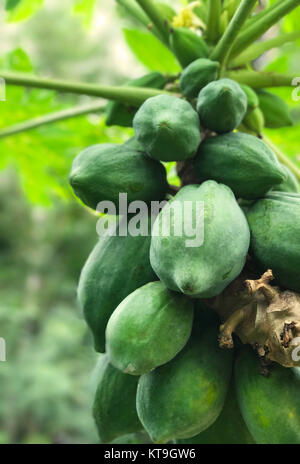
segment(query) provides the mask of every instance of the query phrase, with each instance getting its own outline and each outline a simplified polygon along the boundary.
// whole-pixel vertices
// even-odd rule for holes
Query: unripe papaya
[[[273,187],[280,184],[285,178],[285,174],[273,151],[260,139],[252,135],[241,133],[230,133],[208,138],[200,145],[197,156],[195,160],[195,169],[200,181],[211,179],[221,182],[229,186],[233,191],[237,197],[248,199],[260,198]]]
[[[119,102],[112,101],[107,104],[106,110],[106,125],[108,126],[117,125],[125,127],[131,127],[133,120],[135,114],[138,109],[138,107],[130,105],[126,105]],[[124,85],[134,87],[143,87],[159,89],[163,89],[167,82],[165,77],[161,73],[157,72],[153,72],[146,75],[136,79],[129,81]]]
[[[276,186],[275,190],[277,191],[288,192],[292,192],[299,193],[299,183],[296,177],[292,171],[286,166],[282,163],[282,168],[286,174],[286,180]]]
[[[162,200],[165,196],[168,187],[166,177],[166,172],[164,166],[156,160],[151,159],[146,155],[130,146],[111,144],[98,144],[90,147],[86,149],[76,157],[73,163],[70,178],[70,183],[76,195],[89,207],[96,209],[99,202],[105,200],[113,202],[117,209],[119,200],[119,193],[127,193],[127,197],[128,203],[138,200],[144,201],[148,203],[154,200]]]
[[[209,129],[218,133],[224,133],[229,132],[237,128],[242,121],[246,113],[247,107],[247,98],[245,93],[241,88],[238,83],[230,79],[226,78],[211,82],[200,91],[197,102],[197,110],[199,114],[201,125],[207,129]]]
[[[172,29],[170,33],[170,45],[174,53],[182,67],[184,68],[194,61],[199,58],[205,58],[209,55],[209,50],[203,38],[190,29],[182,27]]]
[[[248,429],[240,412],[235,391],[234,384],[232,384],[229,389],[224,406],[221,413],[215,422],[207,429],[194,437],[183,440],[178,440],[177,443],[182,444],[255,444],[255,443]]]
[[[185,347],[173,360],[149,373],[140,377],[137,393],[137,410],[140,420],[154,443],[166,443],[172,439],[182,439],[192,437],[209,427],[218,417],[223,407],[231,374],[232,354],[230,350],[221,350],[217,343],[218,329],[214,327],[203,332],[199,338],[192,338]]]
[[[263,131],[264,127],[264,116],[260,108],[258,107],[253,110],[249,112],[247,112],[243,120],[243,124],[251,131],[258,135],[261,135]]]
[[[261,90],[257,92],[259,100],[259,105],[264,115],[265,123],[265,127],[270,128],[277,128],[289,126],[293,126],[293,122],[290,115],[289,108],[285,101],[283,99],[276,95],[264,90]]]
[[[300,195],[295,193],[277,192],[270,192],[262,199],[256,202],[247,212],[247,217],[251,232],[251,253],[263,270],[271,269],[279,284],[288,289],[300,292]]]
[[[176,11],[169,5],[165,3],[161,2],[156,2],[156,6],[159,10],[161,14],[164,18],[165,19],[171,22],[176,15]]]
[[[140,108],[134,118],[133,125],[135,132],[135,136],[149,156],[157,160],[166,161],[179,161],[192,157],[195,153],[201,141],[201,137],[199,119],[197,113],[189,103],[177,97],[165,95],[159,95],[148,99]]]
[[[218,295],[241,271],[244,265],[249,245],[250,235],[245,216],[236,201],[232,191],[226,186],[209,180],[201,185],[190,185],[183,187],[175,197],[162,209],[153,226],[150,254],[151,265],[160,279],[169,289],[184,293],[195,298],[208,298]]]
[[[106,348],[110,361],[115,367],[128,374],[139,375],[147,373],[157,367],[173,359],[184,346],[190,337],[193,321],[193,304],[191,300],[182,295],[170,291],[160,282],[151,282],[131,293],[118,307],[113,313],[108,323],[106,331]]]
[[[131,376],[124,374],[110,364],[105,354],[100,361],[99,372],[99,381],[93,405],[93,415],[98,431],[100,439],[102,443],[108,443],[119,436],[140,431],[142,430],[142,426],[138,418],[136,410],[136,394],[138,381],[137,377]]]
[[[249,86],[245,84],[239,84],[242,89],[246,95],[247,99],[247,112],[253,110],[259,106],[259,100],[256,92]]]
[[[236,387],[238,400],[241,412],[250,432],[258,444],[300,444],[300,400],[299,396],[300,384],[300,379],[299,368],[286,368],[274,363],[270,369],[270,373],[268,377],[262,376],[259,369],[260,361],[250,348],[244,347],[237,361],[235,368]]]
[[[203,58],[199,58],[186,67],[182,73],[179,82],[179,84],[182,94],[189,98],[196,98],[200,90],[212,81],[216,80],[218,76],[219,63],[218,62]]]
[[[85,317],[88,324],[93,333],[96,351],[103,352],[105,348],[105,332],[107,323],[112,313],[122,300],[135,290],[141,286],[156,279],[156,277],[151,267],[149,259],[149,253],[151,234],[149,224],[149,236],[134,236],[130,235],[124,236],[119,236],[119,227],[116,236],[107,234],[100,237],[99,241],[90,255],[81,273],[78,289],[78,298]]]

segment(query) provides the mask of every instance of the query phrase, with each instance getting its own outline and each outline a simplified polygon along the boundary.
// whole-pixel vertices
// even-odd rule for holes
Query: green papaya
[[[251,254],[263,270],[271,269],[275,277],[282,286],[300,293],[300,195],[295,193],[275,192],[270,192],[262,199],[256,202],[247,212],[247,217],[251,232]]]
[[[161,200],[165,197],[168,187],[166,177],[166,171],[163,165],[157,161],[150,158],[146,155],[132,147],[124,145],[108,144],[99,144],[87,148],[76,157],[73,163],[70,178],[70,183],[75,193],[85,204],[95,210],[99,202],[104,200],[113,202],[117,209],[119,202],[119,193],[126,193],[127,197],[128,203],[139,200],[149,203],[153,200]]]
[[[257,92],[259,100],[259,105],[264,115],[265,123],[265,127],[270,128],[279,128],[294,125],[290,115],[289,107],[283,99],[276,95],[264,90],[261,90]]]
[[[125,127],[132,127],[133,119],[138,107],[133,106],[114,101],[108,103],[106,110],[106,125],[108,126],[117,125]],[[153,72],[146,75],[136,79],[126,82],[125,86],[136,87],[143,87],[159,89],[163,89],[167,82],[165,77],[161,73],[157,72]]]
[[[205,42],[203,38],[196,33],[190,29],[183,27],[171,29],[170,34],[170,46],[182,67],[184,68],[194,61],[199,58],[204,58],[208,57],[209,49]]]
[[[203,332],[199,338],[192,338],[186,346],[173,360],[149,373],[140,377],[137,392],[137,410],[139,418],[154,443],[166,443],[170,440],[188,438],[198,434],[212,425],[219,415],[223,407],[231,374],[232,354],[231,350],[221,350],[218,346],[218,331],[217,326]]]
[[[183,440],[178,440],[177,443],[182,444],[255,444],[255,443],[248,429],[240,412],[235,391],[234,384],[232,384],[229,389],[223,409],[216,421],[210,427],[194,437]]]
[[[78,289],[78,299],[88,325],[92,331],[94,338],[96,351],[103,352],[105,348],[105,332],[107,323],[112,313],[122,300],[139,287],[157,279],[151,267],[149,259],[149,254],[151,235],[149,224],[149,236],[119,236],[119,228],[123,225],[121,221],[115,236],[107,233],[101,237],[89,257],[81,273]]]
[[[237,128],[242,121],[246,113],[247,107],[247,98],[245,93],[241,88],[238,83],[230,79],[225,78],[210,83],[200,91],[197,102],[197,110],[200,118],[200,122],[202,126],[218,133],[224,133],[229,132]]]
[[[264,116],[260,108],[258,107],[248,113],[249,112],[247,112],[243,120],[243,124],[251,131],[257,135],[259,136],[262,134],[264,127]]]
[[[160,282],[151,282],[136,290],[126,298],[122,302],[113,313],[108,323],[106,331],[106,351],[112,364],[125,373],[135,375],[144,374],[173,359],[184,346],[190,337],[193,321],[193,304],[191,300],[182,295],[171,292]]]
[[[274,363],[270,369],[270,373],[268,377],[262,376],[259,370],[260,362],[258,358],[250,348],[244,347],[237,361],[235,368],[235,373],[237,396],[241,412],[251,434],[258,444],[300,444],[300,401],[299,397],[300,383],[300,370],[296,368],[286,368]]]
[[[275,190],[277,191],[288,192],[292,192],[299,193],[299,183],[296,177],[292,171],[286,166],[282,163],[282,168],[284,171],[286,175],[286,180],[276,186]]]
[[[167,21],[172,22],[173,19],[176,15],[176,11],[169,5],[165,3],[161,2],[156,2],[156,6],[160,12],[161,14]]]
[[[207,298],[215,296],[222,292],[227,285],[238,276],[244,265],[249,246],[250,234],[246,219],[232,192],[227,186],[208,180],[201,185],[190,185],[182,188],[179,192],[162,210],[156,219],[153,227],[150,254],[151,265],[160,279],[169,289],[184,293],[195,298]]]
[[[240,133],[229,133],[213,137],[208,138],[200,145],[195,162],[195,169],[200,181],[211,179],[221,182],[229,186],[233,191],[237,197],[248,199],[260,198],[273,187],[280,184],[284,180],[286,176],[276,156],[273,152],[263,141],[256,137],[248,134]]]
[[[191,157],[195,154],[201,140],[200,126],[198,116],[196,112],[188,102],[176,97],[165,95],[159,95],[148,99],[140,108],[134,118],[133,125],[135,132],[135,137],[150,157],[156,160],[167,161],[181,161]]]
[[[98,431],[101,443],[108,443],[120,436],[127,434],[138,432],[142,430],[142,426],[138,418],[136,410],[136,394],[138,381],[137,377],[131,376],[124,374],[112,366],[108,361],[107,356],[103,356],[100,361],[99,372],[99,381],[93,405],[93,415]]]
[[[241,88],[244,92],[246,94],[247,100],[247,112],[250,111],[250,112],[259,106],[259,100],[257,94],[252,88],[245,84],[239,84]]]
[[[212,81],[216,80],[218,76],[218,71],[220,66],[218,62],[214,61],[204,58],[199,58],[187,66],[183,71],[179,80],[179,84],[181,91],[186,97],[191,98],[196,98],[202,88]]]

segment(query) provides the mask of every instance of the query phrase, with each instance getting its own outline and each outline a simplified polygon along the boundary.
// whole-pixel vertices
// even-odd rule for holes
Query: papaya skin
[[[231,190],[227,187],[212,181],[207,181],[200,185],[189,185],[182,188],[172,201],[165,206],[157,218],[153,227],[150,254],[151,265],[160,279],[169,289],[186,294],[194,298],[208,298],[221,293],[228,284],[238,276],[244,266],[249,246],[250,233],[244,214],[237,203]],[[199,204],[204,206],[204,243],[196,243],[188,247],[186,241],[193,237],[185,235],[187,225],[191,231],[195,228],[194,219],[199,213],[198,208]],[[184,202],[191,202],[193,213],[185,217],[184,223],[185,227],[181,235],[176,235],[176,232],[182,224],[181,215]],[[171,216],[169,236],[165,236],[160,226]],[[224,211],[226,211],[226,219],[224,222]],[[202,226],[198,224],[198,233]]]
[[[135,402],[138,378],[124,374],[112,366],[109,362],[106,355],[103,355],[99,365],[98,384],[93,406],[93,415],[98,431],[101,443],[108,443],[120,436],[141,431],[142,427],[136,412]]]
[[[217,418],[222,410],[227,392],[231,374],[232,358],[231,352],[219,349],[217,345],[217,328],[213,327],[203,332],[199,338],[193,337],[182,351],[170,362],[141,377],[139,381],[137,393],[137,409],[140,420],[154,443],[166,443],[173,439],[181,439],[193,436],[208,428]]]
[[[261,140],[254,136],[242,133],[231,133],[207,138],[200,146],[195,161],[195,170],[200,182],[209,179],[213,179],[230,187],[238,198],[250,199],[254,199],[262,197],[273,187],[275,187],[285,180],[286,174],[273,151]]]
[[[184,27],[170,29],[170,45],[174,53],[182,67],[184,68],[194,61],[199,58],[204,58],[208,57],[209,53],[209,49],[204,40],[192,30]]]
[[[275,190],[277,191],[286,192],[290,192],[299,193],[299,184],[298,180],[291,170],[286,166],[282,164],[282,168],[285,172],[287,177],[286,178],[283,182],[277,185],[276,186]]]
[[[129,235],[123,237],[118,235],[114,236],[105,235],[101,237],[89,257],[82,271],[79,282],[78,289],[78,299],[84,314],[85,319],[93,334],[96,351],[104,352],[105,348],[105,332],[107,323],[112,313],[125,297],[141,286],[156,279],[156,276],[151,267],[149,257],[150,242],[151,238],[150,235],[145,237],[139,236],[134,237]]]
[[[135,131],[135,137],[148,155],[156,160],[167,161],[176,161],[188,159],[194,156],[201,141],[201,137],[199,119],[197,113],[188,102],[176,97],[165,95],[158,96],[149,98],[140,108],[133,121],[133,127]]]
[[[265,127],[274,129],[277,128],[292,126],[293,122],[290,115],[289,108],[286,102],[278,96],[270,92],[263,90],[257,92],[259,100],[259,104],[264,116],[265,122]]]
[[[197,111],[199,115],[201,125],[205,128],[218,133],[223,133],[230,132],[238,127],[242,121],[247,111],[247,98],[245,93],[241,88],[238,83],[230,79],[225,78],[210,83],[200,91],[197,102]]]
[[[250,348],[244,347],[237,360],[235,368],[235,378],[237,395],[240,408],[244,419],[253,437],[258,444],[300,444],[300,401],[299,397],[300,381],[300,374],[299,369],[287,369],[277,364],[272,365],[268,377],[262,376],[259,371],[259,362],[257,358]]]
[[[218,62],[203,58],[200,58],[191,63],[190,65],[185,68],[181,75],[179,82],[180,89],[185,96],[189,98],[196,98],[202,88],[212,81],[216,80],[218,76],[218,72],[220,66]]]
[[[193,302],[184,296],[169,290],[160,282],[151,282],[138,289],[123,300],[113,313],[108,323],[106,331],[106,351],[112,364],[125,373],[135,375],[144,374],[173,359],[184,346],[190,337],[193,321]]]

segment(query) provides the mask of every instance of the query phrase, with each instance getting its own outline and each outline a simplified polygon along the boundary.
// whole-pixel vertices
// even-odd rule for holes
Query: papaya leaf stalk
[[[218,40],[220,32],[220,22],[219,24],[222,7],[221,9],[221,0],[208,0],[208,12],[207,27],[206,34],[207,40],[208,42],[213,44],[214,43]]]
[[[143,25],[148,29],[158,38],[163,41],[161,34],[159,32],[156,27],[152,24],[150,19],[145,13],[140,6],[136,4],[135,0],[116,0],[116,2],[126,10],[130,15],[132,17],[136,19]]]
[[[168,46],[169,44],[169,33],[166,22],[161,13],[158,9],[155,4],[152,0],[136,0],[136,1],[139,5],[141,7],[151,20],[159,32],[162,38],[164,43]]]
[[[289,87],[292,85],[292,81],[297,75],[289,75],[273,72],[266,72],[262,71],[260,72],[249,70],[238,70],[236,71],[230,71],[226,72],[226,77],[235,80],[240,83],[248,85],[253,88],[258,89],[272,87]]]
[[[283,153],[279,149],[276,145],[272,143],[270,139],[263,135],[263,139],[265,143],[267,143],[277,156],[280,162],[288,167],[295,175],[300,182],[300,169]]]

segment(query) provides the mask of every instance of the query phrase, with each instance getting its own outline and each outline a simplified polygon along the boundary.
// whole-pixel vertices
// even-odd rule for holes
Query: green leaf
[[[22,0],[18,2],[18,4],[14,6],[14,8],[9,10],[8,13],[7,18],[7,22],[17,22],[25,20],[32,16],[34,14],[43,6],[44,0]]]
[[[8,70],[12,70],[22,72],[30,72],[33,70],[31,62],[29,57],[23,49],[19,48],[16,49],[8,53],[1,59],[0,60],[0,65],[2,69]]]
[[[76,0],[73,9],[73,13],[79,15],[82,19],[83,23],[86,27],[90,25],[92,21],[96,3],[96,0]]]
[[[137,30],[123,29],[124,36],[127,43],[132,51],[141,63],[143,63],[148,69],[162,72],[173,73],[180,72],[180,66],[171,51],[159,41],[156,37],[149,33],[147,33]]]
[[[13,9],[19,4],[21,0],[6,0],[5,7],[6,10],[8,11]]]

